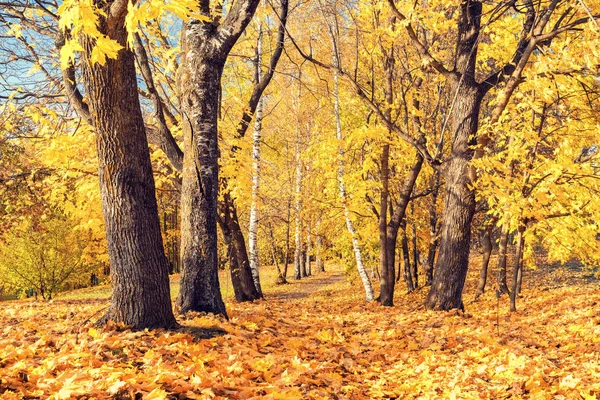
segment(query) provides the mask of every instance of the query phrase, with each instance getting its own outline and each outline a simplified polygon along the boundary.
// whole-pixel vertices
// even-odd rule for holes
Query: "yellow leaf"
[[[92,337],[95,340],[99,339],[102,335],[101,334],[98,330],[94,328],[90,328],[88,331],[88,335]]]
[[[106,61],[106,57],[114,59],[118,58],[118,53],[123,47],[116,41],[105,36],[97,38],[95,47],[93,48],[90,60],[92,64],[98,63],[101,65],[105,65]]]
[[[82,46],[75,40],[67,40],[64,45],[60,50],[60,61],[62,69],[66,69],[69,65],[69,64],[75,60],[75,52],[84,50]]]

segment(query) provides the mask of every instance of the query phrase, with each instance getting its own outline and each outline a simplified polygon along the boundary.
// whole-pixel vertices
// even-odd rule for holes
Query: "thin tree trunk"
[[[510,292],[507,283],[507,253],[508,249],[509,233],[508,225],[506,222],[502,227],[499,243],[497,266],[498,273],[497,278],[498,285],[497,296],[499,297],[504,294],[509,294]]]
[[[383,146],[380,160],[381,164],[380,169],[380,177],[382,185],[380,196],[379,222],[378,227],[379,232],[380,256],[380,294],[379,301],[384,306],[393,306],[393,302],[395,279],[394,263],[388,262],[389,250],[388,245],[392,244],[388,242],[387,228],[388,224],[387,219],[389,182],[389,168],[388,164],[389,158],[389,144],[385,143]]]
[[[258,103],[255,113],[252,154],[252,187],[249,228],[249,245],[250,267],[253,280],[256,290],[260,297],[263,297],[259,274],[259,261],[257,241],[258,211],[258,196],[260,181],[261,136],[264,100],[261,98]],[[260,77],[262,73],[261,67],[262,63],[262,25],[261,25],[257,42],[255,70],[255,84],[260,83]]]
[[[291,198],[288,198],[287,209],[286,232],[286,239],[285,248],[286,246],[284,261],[283,279],[283,283],[287,283],[287,274],[289,261],[290,249],[290,235],[291,213]]]
[[[310,224],[308,224],[307,240],[306,249],[306,274],[307,276],[311,276],[312,272],[311,267],[311,254],[312,250],[311,233]]]
[[[316,270],[319,272],[325,272],[324,263],[322,258],[323,244],[323,239],[321,235],[318,235],[316,239]]]
[[[223,200],[219,202],[219,209],[220,215],[219,222],[224,236],[229,246],[229,251],[230,267],[232,284],[237,302],[252,301],[262,297],[258,292],[255,285],[250,271],[248,254],[246,250],[245,242],[241,228],[238,219],[236,209],[228,192],[223,194]]]
[[[340,196],[344,210],[344,214],[346,222],[347,229],[350,234],[358,272],[362,282],[365,292],[365,297],[367,302],[373,301],[374,297],[374,293],[372,285],[364,265],[358,237],[353,223],[351,219],[344,181],[344,153],[342,145],[343,137],[341,122],[339,100],[339,82],[337,68],[334,71],[334,109],[336,124],[336,136],[340,144],[338,151],[339,155],[338,168],[338,180]],[[334,66],[339,67],[338,58],[335,40],[333,40],[334,56]]]
[[[277,270],[278,274],[277,284],[283,284],[287,283],[284,273],[283,274],[281,270],[279,264],[277,260],[277,252],[275,246],[275,240],[274,235],[273,228],[271,224],[269,224],[269,231],[271,248],[273,260]],[[284,263],[287,264],[287,260],[284,260]]]
[[[484,233],[483,240],[483,250],[482,261],[479,280],[478,284],[477,291],[475,298],[479,298],[480,296],[484,294],[487,278],[488,267],[492,252],[493,247],[492,244],[493,223],[489,223],[486,227]]]
[[[299,138],[296,147],[296,200],[295,215],[295,244],[294,267],[294,271],[295,279],[298,280],[302,278],[302,226],[301,213],[302,201],[301,197],[302,179],[302,164],[301,160]]]
[[[522,279],[523,255],[524,245],[524,233],[526,228],[525,224],[521,221],[518,231],[517,244],[514,270],[512,290],[510,294],[510,311],[512,312],[516,311],[516,301],[517,295],[519,291],[520,280]]]
[[[440,173],[436,170],[432,179],[432,187],[431,206],[429,210],[429,223],[430,239],[428,251],[426,271],[426,285],[431,285],[433,280],[433,276],[436,254],[439,242],[438,235],[438,224],[437,201],[439,193],[440,179]]]
[[[136,329],[153,328],[171,328],[177,325],[172,310],[168,274],[168,262],[164,253],[152,171],[145,128],[137,91],[137,81],[133,53],[127,49],[127,32],[124,26],[124,15],[103,17],[98,27],[102,33],[124,46],[116,59],[107,59],[105,66],[89,61],[93,45],[88,39],[84,45],[83,77],[92,123],[96,131],[96,147],[98,152],[100,189],[110,262],[110,272],[113,289],[109,309],[98,323],[103,323],[110,320],[132,326]]]
[[[411,203],[411,214],[413,214],[412,231],[412,247],[413,253],[411,273],[415,289],[419,287],[418,278],[418,270],[419,258],[418,243],[417,232],[416,221],[414,221],[414,203]]]
[[[406,221],[407,220],[403,219],[401,228],[402,228],[401,242],[403,258],[403,266],[404,276],[405,282],[407,286],[407,292],[410,293],[415,290],[415,287],[412,279],[411,268],[410,255],[407,235],[406,230]]]

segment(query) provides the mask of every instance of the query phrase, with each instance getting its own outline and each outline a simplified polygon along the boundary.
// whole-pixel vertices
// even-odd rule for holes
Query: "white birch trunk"
[[[294,266],[294,276],[296,280],[301,279],[302,249],[302,224],[301,215],[302,201],[301,194],[303,173],[302,172],[301,147],[300,111],[301,85],[299,83],[298,91],[298,95],[296,107],[297,121],[295,154],[296,168],[295,191],[295,243]],[[299,81],[301,81],[301,70],[299,76]]]
[[[252,188],[249,229],[249,259],[251,272],[254,284],[258,292],[262,296],[262,292],[259,274],[259,262],[257,242],[258,210],[258,195],[260,183],[260,165],[261,141],[263,110],[264,103],[261,97],[255,111],[252,154]],[[256,58],[256,83],[259,83],[261,74],[262,54],[262,28],[261,26],[257,43]]]
[[[338,168],[338,177],[340,197],[343,206],[347,229],[351,236],[352,245],[357,265],[357,269],[363,285],[367,302],[373,301],[374,297],[373,287],[363,262],[361,250],[355,227],[352,221],[348,205],[346,189],[344,183],[344,154],[342,142],[343,138],[341,123],[339,101],[339,82],[338,75],[339,61],[337,55],[337,49],[333,38],[333,51],[334,55],[333,59],[334,65],[334,109],[336,124],[336,134],[339,144],[338,151],[339,155]]]
[[[301,208],[302,204],[301,197],[302,175],[302,164],[300,154],[300,150],[299,137],[296,147],[296,171],[295,194],[295,245],[294,268],[294,273],[295,279],[301,279],[302,247],[302,231]]]
[[[310,223],[309,223],[307,228],[307,232],[306,245],[307,246],[306,253],[306,272],[307,276],[311,276],[312,275],[311,264],[310,258],[312,250],[311,235],[311,230]]]

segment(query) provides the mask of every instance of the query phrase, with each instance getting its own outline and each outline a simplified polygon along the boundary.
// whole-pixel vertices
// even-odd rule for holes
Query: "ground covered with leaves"
[[[0,303],[0,398],[89,398],[312,399],[443,398],[544,398],[587,399],[600,398],[600,283],[586,271],[560,267],[527,275],[518,312],[510,314],[506,297],[498,301],[490,292],[475,303],[472,281],[465,292],[466,312],[437,313],[425,311],[422,306],[426,289],[406,296],[400,283],[395,307],[389,308],[364,303],[358,282],[352,284],[341,271],[333,270],[291,284],[268,289],[265,300],[247,304],[227,303],[230,321],[198,314],[178,319],[183,328],[178,331],[132,332],[124,327],[113,325],[100,329],[93,326],[94,315],[106,305],[106,300],[57,300],[51,303],[18,301]]]

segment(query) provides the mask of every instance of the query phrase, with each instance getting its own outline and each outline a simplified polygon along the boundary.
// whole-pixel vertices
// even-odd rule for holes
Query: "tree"
[[[176,325],[171,305],[168,275],[168,263],[163,251],[155,194],[155,189],[144,123],[137,92],[137,81],[133,52],[126,50],[128,33],[125,23],[127,4],[119,1],[107,3],[96,2],[88,4],[72,1],[63,3],[59,11],[61,15],[61,26],[69,28],[61,37],[59,44],[67,94],[85,120],[94,126],[96,132],[101,194],[111,268],[113,291],[110,308],[100,321],[111,320],[131,325],[137,329],[162,327],[169,328]],[[82,102],[82,97],[74,83],[75,75],[72,61],[74,48],[82,51],[83,79],[87,103]],[[85,14],[86,6],[93,14]]]

